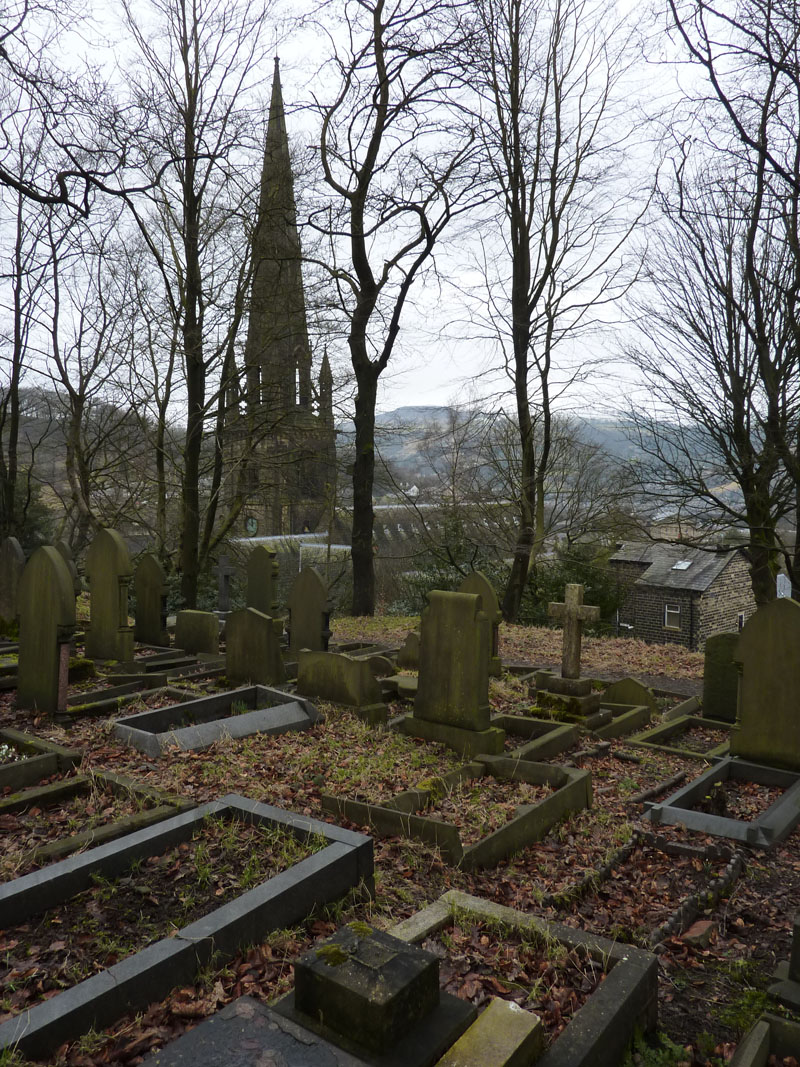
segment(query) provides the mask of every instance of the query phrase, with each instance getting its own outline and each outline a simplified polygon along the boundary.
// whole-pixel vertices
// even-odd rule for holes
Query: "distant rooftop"
[[[728,548],[717,550],[648,542],[625,542],[610,558],[610,562],[634,562],[648,565],[637,581],[638,584],[702,592],[709,588],[718,575],[723,571],[738,548]]]

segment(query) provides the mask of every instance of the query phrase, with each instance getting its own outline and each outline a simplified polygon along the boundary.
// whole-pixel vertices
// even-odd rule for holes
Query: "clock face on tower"
[[[244,524],[246,533],[250,536],[254,536],[258,531],[258,521],[256,517],[252,515],[246,516]]]

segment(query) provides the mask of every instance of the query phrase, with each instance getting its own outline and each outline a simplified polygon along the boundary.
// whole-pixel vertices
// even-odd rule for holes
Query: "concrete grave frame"
[[[0,766],[0,788],[19,790],[38,782],[43,778],[68,770],[80,763],[83,754],[81,750],[67,748],[19,730],[9,728],[0,730],[0,744],[4,743],[21,752],[30,753],[26,758]]]
[[[277,734],[292,730],[306,729],[318,720],[319,714],[311,702],[273,688],[262,686],[249,686],[219,694],[192,700],[118,719],[113,728],[114,737],[152,757],[160,757],[171,747],[195,751],[208,747],[222,737],[241,738],[257,733]],[[238,702],[255,710],[238,714],[231,714],[232,706]]]
[[[629,738],[627,744],[648,748],[684,757],[705,760],[716,760],[727,756],[731,741],[725,741],[704,752],[682,747],[680,744],[668,744],[672,739],[679,738],[692,726],[706,727],[723,730],[730,736],[731,724],[720,720],[713,720],[694,715],[684,715],[670,720]]]
[[[89,776],[81,774],[43,786],[24,789],[0,798],[0,815],[22,810],[34,805],[49,806],[81,794],[89,793],[95,785],[104,786],[116,796],[129,796],[154,802],[154,806],[91,829],[49,842],[33,849],[27,855],[28,860],[40,863],[50,863],[86,847],[95,846],[151,825],[194,806],[194,801],[186,800],[109,771],[98,771]]]
[[[455,912],[466,913],[473,918],[506,925],[554,941],[571,949],[584,949],[593,959],[604,961],[608,974],[589,999],[577,1012],[553,1044],[536,1063],[537,1067],[614,1067],[621,1062],[636,1033],[653,1029],[657,1021],[657,957],[650,952],[531,915],[451,889],[436,901],[389,931],[394,937],[416,943],[453,923]]]
[[[362,825],[370,825],[383,835],[404,836],[438,846],[446,862],[466,870],[490,867],[527,846],[545,837],[552,827],[566,815],[591,806],[591,771],[496,756],[485,756],[431,781],[420,788],[404,791],[384,804],[371,804],[323,794],[321,800],[323,810]],[[537,784],[551,784],[555,791],[535,805],[519,805],[514,817],[484,838],[465,848],[456,826],[436,818],[418,814],[436,794],[465,782],[486,776]]]
[[[493,717],[491,722],[505,731],[507,737],[528,738],[509,754],[511,758],[535,761],[551,758],[565,751],[578,741],[580,730],[577,725],[510,714],[500,714]]]
[[[764,1013],[740,1041],[728,1067],[765,1067],[770,1056],[786,1057],[792,1055],[797,1057],[800,1052],[800,1024],[769,1013]]]
[[[661,803],[645,803],[645,816],[654,824],[677,824],[710,835],[740,841],[750,846],[767,849],[784,839],[800,822],[800,774],[753,763],[727,756]],[[694,811],[693,806],[706,795],[713,784],[730,778],[785,788],[783,795],[757,818],[749,821]]]
[[[196,698],[194,693],[168,685],[153,687],[151,675],[146,682],[128,683],[105,690],[95,691],[77,696],[72,704],[68,702],[66,711],[55,718],[57,722],[69,724],[79,719],[112,715],[139,699],[145,699],[155,695],[162,695],[174,701],[186,701]]]
[[[611,712],[610,720],[591,729],[590,733],[597,738],[610,740],[622,737],[626,737],[636,730],[640,730],[648,725],[652,714],[650,708],[644,705],[635,705],[611,703],[601,700],[601,712]]]
[[[251,800],[233,793],[195,809],[0,886],[0,907],[7,925],[18,923],[83,891],[96,873],[112,879],[129,868],[135,860],[154,855],[190,839],[196,826],[209,816],[230,816],[251,823],[282,827],[301,841],[320,834],[327,842],[326,847],[184,928],[0,1025],[0,1048],[15,1048],[25,1055],[44,1059],[56,1046],[94,1027],[102,1029],[127,1012],[163,998],[173,987],[191,982],[198,969],[215,959],[229,959],[241,946],[260,942],[268,932],[302,920],[313,907],[336,899],[360,884],[370,893],[374,890],[372,838]]]

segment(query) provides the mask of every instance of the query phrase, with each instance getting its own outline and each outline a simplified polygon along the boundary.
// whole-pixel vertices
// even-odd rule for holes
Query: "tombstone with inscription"
[[[503,751],[505,735],[503,730],[491,726],[488,693],[488,672],[490,653],[490,632],[485,614],[481,611],[481,598],[474,594],[433,590],[428,597],[429,602],[421,618],[419,676],[414,712],[403,720],[403,729],[408,734],[443,743],[467,755],[479,753],[498,754]]]
[[[158,559],[153,555],[148,553],[141,557],[136,568],[134,579],[134,587],[136,599],[134,634],[136,640],[142,643],[164,647],[169,645],[169,638],[166,625],[167,607],[167,595],[164,571]]]
[[[90,591],[90,623],[86,637],[86,654],[91,658],[129,662],[133,657],[133,630],[128,621],[128,591],[132,570],[127,548],[120,534],[111,529],[101,529],[95,537],[88,551],[86,562]]]
[[[490,628],[490,651],[489,672],[490,676],[499,677],[503,671],[499,651],[499,626],[502,619],[502,614],[496,593],[493,586],[481,571],[473,571],[463,579],[459,588],[460,592],[480,595],[482,600],[482,610],[487,617],[487,621]]]
[[[305,567],[295,580],[289,598],[289,617],[287,627],[289,634],[289,653],[296,657],[303,648],[312,651],[327,651],[330,635],[330,607],[326,585],[318,571],[312,567]]]
[[[6,628],[13,627],[18,617],[18,588],[25,565],[25,557],[24,552],[18,540],[13,537],[5,537],[0,544],[0,628]]]
[[[275,685],[284,682],[284,670],[278,635],[271,617],[251,607],[230,613],[226,623],[226,676],[229,684],[245,684]]]
[[[549,703],[562,706],[567,712],[582,716],[595,712],[600,707],[600,695],[592,692],[592,679],[580,677],[582,630],[585,622],[598,620],[600,616],[600,608],[583,604],[584,588],[581,584],[567,584],[564,603],[549,603],[548,614],[552,619],[563,623],[561,675],[546,671],[537,671],[535,675],[537,698],[543,698]]]
[[[200,653],[215,654],[219,653],[219,619],[215,613],[189,609],[178,611],[176,617],[175,646],[189,653],[195,654]]]
[[[277,552],[262,545],[257,545],[250,553],[247,563],[247,606],[255,609],[264,614],[275,618],[278,613],[277,583],[278,577]]]
[[[800,614],[800,603],[788,598],[782,598],[761,606],[747,621],[739,636],[735,658],[742,667],[739,684],[737,721],[731,730],[730,754],[753,762],[800,772]]]
[[[50,714],[65,710],[67,696],[70,644],[75,628],[75,599],[70,575],[62,556],[51,546],[43,546],[34,552],[26,566],[19,584],[18,597],[20,626],[17,701],[19,707],[35,709]]]
[[[713,634],[707,638],[704,651],[704,665],[702,707],[702,713],[704,717],[720,721],[735,722],[738,696],[739,673],[734,657],[739,638],[739,632]]]

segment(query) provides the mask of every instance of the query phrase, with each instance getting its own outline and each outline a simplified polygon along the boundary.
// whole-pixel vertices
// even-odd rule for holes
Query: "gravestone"
[[[397,654],[396,660],[398,668],[406,668],[417,669],[419,665],[420,646],[419,643],[419,633],[415,631],[411,631],[406,637]]]
[[[73,584],[74,594],[76,598],[80,595],[82,588],[81,581],[76,563],[71,549],[68,543],[61,539],[55,542],[53,547],[60,553],[66,564]]]
[[[235,573],[235,569],[231,564],[228,555],[222,555],[215,570],[218,580],[218,609],[221,613],[230,611],[231,597],[231,578]]]
[[[254,608],[264,614],[275,618],[278,613],[278,565],[276,552],[260,544],[252,550],[247,560],[247,606]]]
[[[284,670],[278,635],[272,618],[259,610],[249,607],[230,613],[226,623],[226,677],[230,684],[248,683],[266,685],[281,684],[284,680]]]
[[[302,651],[299,655],[298,666],[297,691],[303,695],[333,702],[360,709],[381,709],[385,720],[386,712],[380,685],[375,676],[373,665],[369,659],[358,659],[348,655],[325,652]]]
[[[295,580],[289,598],[289,617],[287,627],[289,634],[289,653],[296,657],[303,648],[312,651],[327,651],[330,634],[329,622],[330,618],[330,609],[326,585],[318,571],[312,567],[305,567]]]
[[[204,653],[215,654],[219,652],[219,620],[215,613],[195,610],[181,610],[176,614],[175,647],[190,653]]]
[[[18,671],[17,704],[23,708],[35,708],[50,715],[66,709],[70,646],[75,627],[75,600],[70,574],[62,557],[53,546],[43,546],[34,552],[26,566],[19,584],[18,599],[20,625]]]
[[[610,684],[603,694],[602,699],[604,703],[643,706],[648,707],[653,714],[657,712],[657,704],[653,691],[638,680],[632,677],[626,677]]]
[[[705,644],[702,707],[703,717],[735,723],[738,696],[739,674],[734,657],[739,638],[739,633],[718,633],[708,637]]]
[[[490,651],[489,672],[490,676],[499,677],[503,671],[499,651],[499,626],[502,619],[502,614],[496,593],[492,585],[483,573],[479,571],[474,571],[465,577],[459,588],[460,592],[480,595],[482,602],[482,611],[487,617],[487,621],[490,628]]]
[[[87,555],[86,568],[89,577],[90,597],[90,623],[86,637],[86,655],[92,658],[121,661],[130,661],[133,657],[133,631],[128,622],[128,590],[132,569],[127,548],[120,534],[111,529],[101,529],[94,538]]]
[[[567,584],[564,603],[550,603],[547,610],[550,618],[563,623],[561,676],[548,671],[536,671],[535,676],[537,696],[550,702],[562,706],[567,713],[585,717],[600,707],[600,695],[592,692],[592,678],[581,678],[580,671],[582,631],[584,622],[597,620],[600,615],[599,607],[583,604],[584,587],[579,584]]]
[[[740,634],[734,658],[741,666],[738,696],[737,720],[731,731],[730,754],[753,762],[800,772],[800,614],[800,603],[786,597],[759,607],[755,614],[749,618]]]
[[[164,647],[169,646],[169,637],[166,626],[167,606],[167,596],[164,571],[158,559],[152,554],[148,553],[141,557],[136,569],[134,579],[134,587],[136,598],[136,608],[134,630],[135,639],[142,643]]]
[[[13,537],[5,537],[0,544],[0,625],[13,626],[17,619],[18,613],[18,588],[25,565],[25,557],[24,552],[18,540]]]
[[[403,720],[403,729],[409,734],[444,743],[467,755],[478,753],[498,754],[503,750],[505,731],[490,726],[490,710],[488,697],[489,631],[479,595],[433,590],[428,597],[429,602],[421,619],[419,677],[414,713]]]

